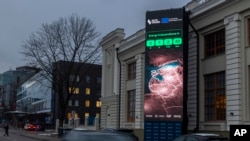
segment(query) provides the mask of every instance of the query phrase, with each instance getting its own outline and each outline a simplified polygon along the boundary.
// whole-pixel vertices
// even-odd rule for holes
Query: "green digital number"
[[[160,47],[158,46],[163,46],[163,40],[162,39],[159,39],[155,40],[156,47],[157,46]]]
[[[165,39],[164,41],[164,45],[169,46],[173,44],[172,39]]]
[[[182,38],[174,38],[173,40],[173,44],[176,45],[181,45],[182,43]]]
[[[149,47],[153,47],[155,45],[155,41],[153,40],[147,40],[146,42],[146,46]]]
[[[172,44],[173,45],[176,47],[181,47],[179,46],[183,44],[183,41],[181,37],[177,37],[175,38],[171,39],[173,38],[158,39],[151,39],[146,41],[146,47],[152,48],[153,47],[161,47],[165,46],[167,48],[171,48]]]

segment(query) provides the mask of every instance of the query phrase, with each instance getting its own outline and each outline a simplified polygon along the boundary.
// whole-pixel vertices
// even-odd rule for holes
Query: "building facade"
[[[0,119],[3,118],[4,112],[8,111],[12,111],[16,110],[16,100],[17,88],[23,83],[34,75],[40,70],[38,69],[33,67],[23,66],[21,67],[17,67],[16,70],[10,70],[0,74]]]
[[[124,38],[125,34],[123,29],[117,29],[112,32],[103,38],[102,42],[100,43],[103,48],[103,56],[102,83],[102,91],[102,95],[101,100],[102,104],[101,115],[101,128],[107,128],[111,127],[114,128],[126,128],[143,129],[144,116],[143,113],[143,104],[144,82],[144,47],[145,31],[144,29],[140,30],[133,35],[125,39]]]
[[[70,121],[73,120],[78,119],[78,124],[86,124],[86,121],[89,125],[93,125],[95,118],[100,116],[100,110],[101,104],[100,100],[101,94],[101,71],[102,65],[83,63],[79,63],[75,62],[71,72],[69,76],[70,78],[65,81],[61,80],[61,81],[65,82],[62,84],[63,90],[62,95],[57,94],[58,90],[53,92],[52,103],[54,119],[59,119],[61,110],[59,96],[63,96],[66,98],[68,90],[70,95],[72,94],[69,100],[68,104],[66,108],[65,123],[70,125]],[[60,61],[56,63],[58,68],[63,73],[60,75],[63,75],[65,69],[70,68],[70,62]],[[60,80],[53,78],[53,84],[56,80]],[[56,77],[61,77],[57,74],[55,74]],[[73,81],[75,83],[73,86]]]
[[[188,99],[187,103],[188,125],[189,132],[198,131],[218,132],[228,134],[230,125],[237,124],[250,124],[250,101],[250,91],[249,87],[250,69],[250,52],[249,48],[250,42],[250,8],[249,10],[250,1],[246,0],[211,0],[201,1],[193,0],[185,6],[190,17],[188,63]],[[105,36],[100,43],[103,49],[102,92],[101,126],[104,128],[111,127],[118,127],[131,128],[140,130],[144,130],[143,107],[144,84],[145,40],[145,31],[141,30],[126,38],[123,29],[116,29]]]
[[[189,103],[194,103],[196,98],[199,106],[196,110],[189,110],[190,116],[190,128],[198,125],[198,130],[229,131],[230,125],[237,124],[249,124],[250,119],[249,112],[249,99],[250,101],[249,92],[249,47],[249,22],[250,12],[249,7],[250,1],[244,0],[238,0],[234,1],[224,0],[217,1],[213,0],[209,0],[201,3],[197,3],[193,1],[186,6],[190,11],[190,22],[198,33],[197,37],[194,32],[190,32],[190,43],[189,47],[191,51],[189,55],[192,60],[196,58],[192,56],[197,56],[193,53],[198,51],[198,72],[196,73],[194,69],[189,71],[199,75],[198,76],[198,80],[199,82],[196,88],[198,88],[198,94],[195,94],[196,89],[189,89],[190,98]],[[190,68],[195,68],[195,65],[190,62]],[[190,83],[190,88],[195,88],[194,84]],[[194,122],[196,117],[198,117],[198,121]],[[190,102],[192,98],[194,102]]]
[[[16,106],[16,110],[19,111],[25,112],[29,115],[28,116],[30,122],[34,122],[45,123],[47,119],[51,119],[52,109],[51,103],[52,99],[52,88],[51,84],[48,80],[44,79],[41,76],[41,71],[34,76],[21,85],[18,89],[17,95]]]
[[[100,116],[100,110],[101,104],[100,100],[101,92],[101,65],[81,63],[75,63],[75,68],[74,66],[70,75],[65,75],[64,77],[68,76],[71,78],[67,79],[70,87],[63,89],[63,92],[66,96],[67,92],[65,91],[71,91],[72,96],[70,98],[66,107],[65,124],[72,124],[72,119],[78,119],[78,124],[85,124],[86,121],[88,125],[94,124],[95,118]],[[41,71],[29,79],[18,88],[16,106],[17,111],[27,112],[27,119],[31,122],[47,123],[54,126],[60,114],[60,108],[59,100],[58,96],[54,90],[53,84],[55,77],[52,77],[53,81],[50,81],[50,79],[44,77],[45,72]],[[69,68],[70,63],[58,61],[57,64],[58,69],[63,72],[63,69]],[[77,81],[77,87],[70,86],[73,81]],[[66,81],[64,81],[63,86],[67,86]],[[76,70],[80,68],[80,70]]]

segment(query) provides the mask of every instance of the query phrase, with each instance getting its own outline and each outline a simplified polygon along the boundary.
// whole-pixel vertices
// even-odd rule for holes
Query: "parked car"
[[[193,134],[188,134],[180,136],[174,139],[173,141],[190,141],[188,140],[193,141],[229,141],[229,139],[218,134],[204,133],[191,133]]]
[[[122,133],[126,133],[134,137],[135,139],[136,137],[136,141],[139,141],[139,138],[134,134],[134,130],[133,129],[121,128],[105,128],[100,131],[105,132],[116,132],[120,133],[118,132]]]
[[[34,131],[35,129],[35,125],[29,123],[24,125],[24,130],[30,131]]]
[[[33,124],[35,127],[35,131],[45,131],[45,126],[42,124]]]
[[[44,125],[40,124],[35,123],[37,124],[29,123],[24,125],[24,129],[28,131],[45,131],[45,129]]]
[[[124,132],[109,132],[91,131],[85,131],[81,132],[77,131],[70,131],[72,132],[68,132],[63,138],[62,141],[137,141],[137,139],[129,134]]]

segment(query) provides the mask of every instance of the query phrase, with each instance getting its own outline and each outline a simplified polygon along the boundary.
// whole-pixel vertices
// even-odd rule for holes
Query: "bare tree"
[[[23,49],[22,53],[28,61],[30,65],[38,67],[42,70],[41,76],[51,82],[54,92],[57,96],[59,102],[60,108],[60,117],[54,117],[60,119],[60,125],[61,127],[66,116],[66,111],[68,103],[72,95],[72,92],[81,81],[83,78],[84,74],[82,74],[82,65],[76,65],[80,63],[95,64],[100,63],[101,49],[98,45],[98,41],[97,40],[100,34],[96,30],[91,20],[84,18],[78,16],[73,14],[70,17],[62,18],[49,24],[42,24],[42,27],[36,32],[31,34],[31,36],[22,44]],[[72,81],[72,76],[77,76],[73,79]],[[57,66],[59,62],[60,66]],[[68,67],[61,67],[66,66]]]

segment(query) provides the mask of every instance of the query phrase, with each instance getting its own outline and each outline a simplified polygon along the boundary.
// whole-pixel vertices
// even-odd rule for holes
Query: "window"
[[[79,101],[77,100],[69,100],[71,101],[71,105],[69,106],[79,106]]]
[[[100,113],[96,113],[96,117],[100,117]]]
[[[90,95],[91,91],[91,89],[90,88],[86,88],[85,90],[85,94],[88,95]]]
[[[69,81],[74,82],[79,82],[79,78],[80,80],[79,75],[77,75],[71,74],[69,78]]]
[[[207,35],[205,37],[205,57],[207,57],[215,55],[222,53],[226,52],[225,51],[225,29],[221,29],[221,30],[215,32]]]
[[[83,114],[86,116],[84,117],[89,117],[90,114],[88,113]]]
[[[96,101],[96,107],[101,107],[101,101]]]
[[[79,106],[79,101],[77,100],[75,100],[74,106]]]
[[[224,72],[212,73],[214,74],[205,75],[205,119],[206,121],[225,120],[226,118],[226,103],[225,84],[225,72],[223,71]]]
[[[127,99],[128,97],[127,106],[127,121],[130,122],[135,122],[135,90],[130,90],[132,91],[128,91],[128,92]]]
[[[69,93],[72,94],[79,94],[79,88],[73,87],[69,87]]]
[[[78,118],[78,114],[74,111],[70,112],[67,113],[67,118],[70,119],[74,118]]]
[[[72,114],[73,119],[74,118],[78,118],[78,113],[75,112],[77,111],[73,111]]]
[[[72,100],[69,100],[68,105],[71,106],[72,106]]]
[[[72,113],[70,112],[67,113],[67,118],[70,119],[72,118]]]
[[[90,100],[85,100],[85,107],[90,107]]]
[[[135,62],[133,63],[128,64],[128,80],[131,80],[136,78],[136,63]]]
[[[90,83],[90,76],[87,75],[86,78],[86,82],[89,83]]]

